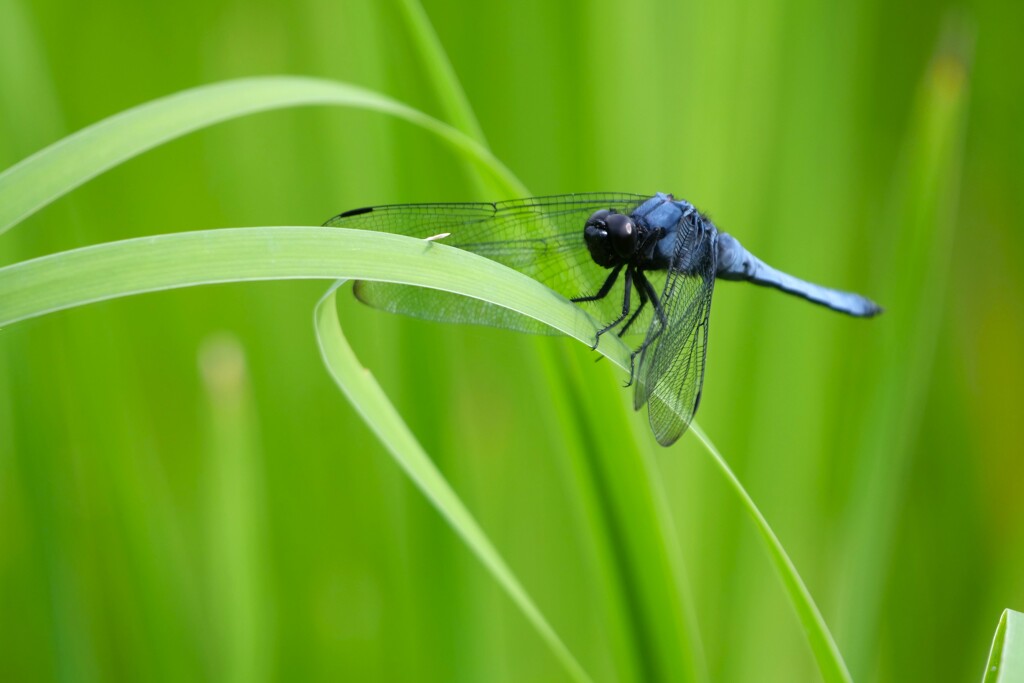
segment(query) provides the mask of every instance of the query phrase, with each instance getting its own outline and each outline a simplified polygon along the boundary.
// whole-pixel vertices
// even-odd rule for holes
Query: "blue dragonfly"
[[[883,310],[864,296],[812,284],[770,267],[749,252],[731,235],[718,231],[713,223],[690,203],[667,194],[584,193],[485,203],[406,204],[353,209],[331,219],[324,225],[387,232],[434,240],[484,256],[528,275],[583,306],[602,323],[594,342],[607,332],[644,335],[631,357],[630,383],[634,386],[634,409],[648,405],[650,426],[659,444],[670,446],[686,431],[699,406],[704,378],[711,301],[716,279],[744,281],[777,289],[850,316],[873,317]],[[514,312],[475,299],[393,283],[357,281],[354,290],[358,299],[375,308],[436,321],[481,324],[527,332],[552,333],[551,328]]]

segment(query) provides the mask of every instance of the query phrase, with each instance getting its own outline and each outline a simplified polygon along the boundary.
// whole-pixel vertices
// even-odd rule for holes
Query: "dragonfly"
[[[606,332],[643,337],[629,359],[634,409],[647,407],[652,432],[659,443],[669,447],[687,430],[700,404],[705,372],[711,302],[716,280],[744,281],[773,288],[854,317],[871,318],[883,309],[864,296],[817,285],[772,268],[749,252],[730,234],[718,231],[712,221],[690,203],[669,194],[585,193],[520,199],[493,203],[446,203],[389,205],[353,209],[328,220],[326,226],[370,230],[434,240],[481,255],[528,275],[585,308],[600,323],[593,347]],[[525,332],[558,334],[552,328],[522,315],[481,300],[394,283],[356,281],[353,292],[360,301],[378,309],[435,321],[480,324]]]

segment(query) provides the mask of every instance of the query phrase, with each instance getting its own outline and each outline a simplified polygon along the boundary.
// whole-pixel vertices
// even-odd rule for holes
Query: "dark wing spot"
[[[354,209],[339,214],[338,218],[345,218],[364,214],[373,211],[373,207],[364,207],[360,208]]]

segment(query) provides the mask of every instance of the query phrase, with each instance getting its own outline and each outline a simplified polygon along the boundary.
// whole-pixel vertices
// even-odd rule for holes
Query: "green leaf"
[[[59,141],[0,173],[0,234],[34,212],[101,173],[158,145],[199,129],[252,113],[295,106],[330,105],[372,110],[401,118],[424,128],[444,139],[488,177],[524,196],[528,194],[512,173],[482,146],[458,130],[384,95],[348,84],[318,79],[282,76],[241,79],[214,84],[180,92],[133,108],[103,120]]]
[[[982,683],[1024,683],[1024,614],[1006,608],[1002,614],[993,639]]]
[[[588,315],[563,297],[525,275],[477,255],[440,244],[399,235],[335,228],[295,227],[261,227],[197,231],[133,239],[70,250],[0,268],[0,325],[92,302],[142,293],[203,284],[260,280],[293,279],[357,279],[386,281],[440,289],[484,300],[536,318],[577,339],[591,344],[597,326]],[[613,351],[609,356],[624,368],[629,353],[622,341],[604,336],[600,349]]]
[[[351,278],[387,280],[422,286],[437,286],[460,294],[477,296],[520,312],[542,315],[569,335],[591,339],[596,327],[580,309],[531,278],[474,254],[409,237],[340,229],[279,227],[217,230],[135,239],[56,254],[0,269],[0,325],[91,302],[127,295],[216,282],[305,278]],[[360,368],[337,325],[333,287],[316,310],[317,329],[325,362],[338,383],[405,470],[509,594],[577,681],[589,680],[465,508],[409,432],[374,381]]]
[[[704,445],[756,527],[782,583],[790,603],[796,612],[817,664],[823,680],[832,683],[849,683],[852,678],[835,641],[810,593],[778,538],[744,487],[709,438],[697,424],[693,422],[691,429]]]
[[[464,90],[438,36],[434,30],[429,18],[421,4],[415,0],[399,0],[398,5],[415,48],[428,75],[428,79],[445,111],[447,117],[454,127],[486,146],[486,139]]]
[[[409,430],[369,371],[361,365],[343,335],[337,315],[336,290],[345,281],[340,281],[331,287],[317,305],[315,313],[315,326],[323,360],[333,379],[410,478],[458,534],[520,609],[562,663],[575,681],[590,681],[589,677],[544,617],[479,525]]]

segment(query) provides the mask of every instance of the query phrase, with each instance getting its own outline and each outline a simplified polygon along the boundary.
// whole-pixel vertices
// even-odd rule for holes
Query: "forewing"
[[[627,214],[646,199],[644,195],[594,193],[544,197],[493,203],[421,204],[383,206],[346,212],[328,221],[327,226],[370,230],[426,238],[473,252],[522,272],[569,298],[596,292],[609,273],[592,261],[583,239],[583,229],[588,216],[600,209],[613,209]],[[440,291],[382,282],[360,281],[355,284],[355,295],[363,302],[380,309],[436,321],[481,324],[536,333],[555,333],[552,329],[527,317],[482,301]],[[615,309],[621,308],[622,294],[620,285],[606,298],[588,310],[599,320],[615,318]]]
[[[691,262],[699,264],[692,274],[670,270],[661,298],[665,316],[665,324],[656,316],[652,322],[637,366],[634,399],[635,410],[648,403],[649,421],[657,440],[664,446],[671,445],[686,431],[700,403],[704,375],[710,310],[715,278],[715,263],[712,239],[708,235],[695,249],[698,257]]]

